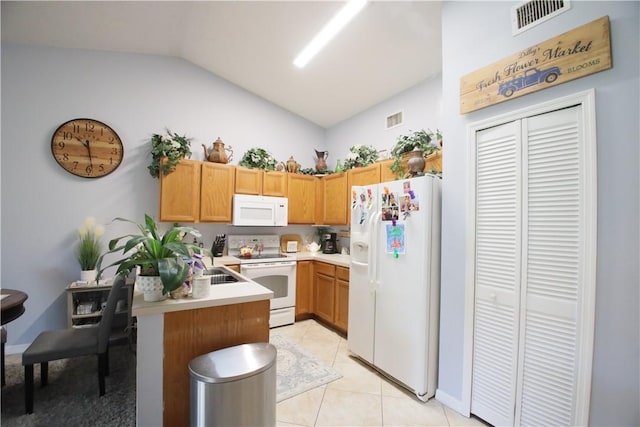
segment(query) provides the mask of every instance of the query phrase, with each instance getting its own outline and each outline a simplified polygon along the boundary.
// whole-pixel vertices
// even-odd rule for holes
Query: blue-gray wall
[[[151,178],[146,168],[150,161],[148,141],[153,133],[164,132],[165,127],[192,138],[193,159],[203,159],[202,143],[210,146],[218,136],[235,150],[234,165],[249,147],[266,147],[278,160],[286,160],[292,155],[306,168],[314,165],[314,153],[311,147],[323,148],[324,133],[323,129],[183,60],[167,57],[81,50],[10,46],[2,44],[1,215],[1,284],[3,288],[19,288],[29,294],[24,315],[8,325],[9,345],[28,344],[41,330],[66,327],[66,306],[65,285],[79,278],[79,266],[72,253],[77,228],[90,214],[103,224],[118,216],[142,221],[145,212],[157,218],[159,189],[157,180]],[[124,161],[114,173],[99,179],[86,179],[73,176],[57,165],[51,154],[50,143],[52,134],[61,123],[76,117],[90,117],[106,122],[120,135],[125,148]],[[216,232],[226,232],[229,227],[201,224],[200,228],[209,244]],[[133,231],[125,225],[109,226],[104,240]]]
[[[334,167],[338,158],[343,163],[350,147],[357,144],[366,145],[371,145],[379,150],[387,150],[387,155],[394,145],[399,135],[405,135],[422,128],[434,130],[441,128],[442,104],[442,77],[438,75],[427,79],[412,87],[340,123],[333,126],[326,131],[326,147],[332,156],[329,163],[330,167]],[[386,117],[399,111],[403,112],[403,124],[386,130]]]
[[[511,35],[510,9],[516,2],[448,2],[443,3],[443,131],[446,136],[444,161],[443,194],[442,270],[439,391],[454,399],[462,399],[464,329],[465,275],[466,217],[468,154],[467,126],[471,123],[507,112],[592,88],[596,91],[598,193],[597,282],[595,342],[590,420],[590,425],[640,425],[639,278],[639,134],[640,100],[639,19],[640,2],[598,2],[572,1],[570,10],[515,37]],[[459,114],[459,83],[462,76],[535,44],[604,16],[610,16],[613,68],[608,70],[464,115]]]

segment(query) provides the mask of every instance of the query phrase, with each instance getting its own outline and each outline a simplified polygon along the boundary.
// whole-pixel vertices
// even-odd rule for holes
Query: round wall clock
[[[60,125],[54,133],[51,142],[51,148],[53,156],[59,165],[72,174],[87,178],[96,178],[104,176],[112,172],[121,164],[123,157],[123,145],[119,136],[111,127],[97,120],[84,118],[76,118],[68,121]]]

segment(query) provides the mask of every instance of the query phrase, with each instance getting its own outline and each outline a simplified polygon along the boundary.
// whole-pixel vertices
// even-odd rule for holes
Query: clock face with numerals
[[[51,142],[51,150],[56,161],[67,171],[78,176],[88,178],[96,178],[104,176],[114,171],[121,163],[124,155],[122,142],[117,134],[111,127],[97,120],[84,118],[78,118],[66,122],[59,126],[54,133]]]

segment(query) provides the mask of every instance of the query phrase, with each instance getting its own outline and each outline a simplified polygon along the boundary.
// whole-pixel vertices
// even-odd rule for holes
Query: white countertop
[[[307,260],[313,260],[325,262],[344,267],[350,267],[350,256],[341,254],[324,254],[321,252],[308,252],[289,253],[285,254],[298,261]],[[215,257],[214,260],[213,266],[232,265],[239,264],[239,259],[232,256],[225,256],[221,257]]]
[[[136,289],[133,296],[132,313],[133,316],[139,316],[211,307],[218,306],[237,304],[269,299],[273,298],[273,292],[257,283],[247,279],[247,281],[229,284],[212,285],[208,297],[195,299],[190,297],[185,298],[173,299],[168,298],[162,301],[156,302],[145,302],[143,298],[143,294]]]
[[[138,316],[201,308],[243,303],[273,298],[273,292],[248,278],[246,282],[216,285],[212,285],[209,297],[198,299],[188,298],[168,299],[157,302],[144,302],[142,293],[134,289],[132,312],[133,316]],[[298,261],[310,260],[324,262],[348,268],[350,264],[350,256],[341,254],[324,254],[320,252],[300,252],[285,254]],[[240,264],[238,258],[232,256],[214,257],[213,267],[228,265]]]
[[[320,261],[325,262],[336,265],[349,268],[350,266],[350,256],[341,254],[324,254],[320,252],[299,252],[297,253],[288,253],[287,255],[294,257],[298,261],[307,260]]]

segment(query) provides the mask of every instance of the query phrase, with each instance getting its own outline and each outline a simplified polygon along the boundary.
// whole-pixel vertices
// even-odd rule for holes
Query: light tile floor
[[[271,333],[283,335],[340,372],[343,377],[328,384],[298,395],[277,404],[277,425],[282,427],[299,426],[486,426],[477,418],[466,418],[432,398],[426,403],[420,401],[410,392],[388,380],[366,365],[349,355],[346,339],[313,320],[305,320],[292,325],[273,329]]]

